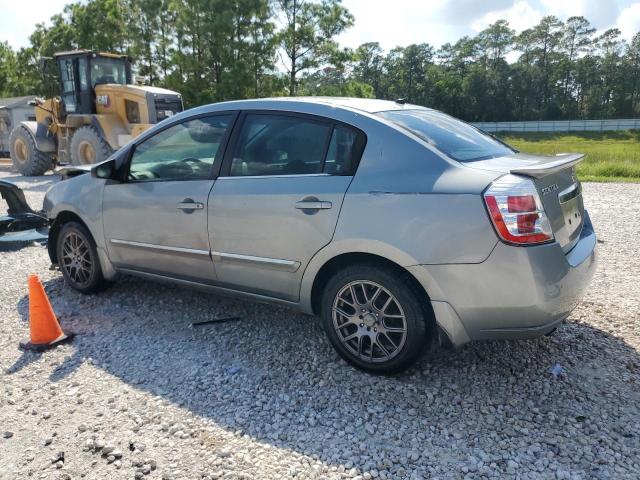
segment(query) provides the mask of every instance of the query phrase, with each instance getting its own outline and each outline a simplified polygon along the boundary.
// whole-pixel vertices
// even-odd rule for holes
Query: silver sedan
[[[472,340],[530,338],[551,332],[578,304],[595,270],[595,235],[584,205],[574,166],[583,156],[568,153],[551,157],[525,155],[465,123],[437,111],[401,102],[340,98],[285,98],[218,103],[186,111],[158,124],[104,162],[53,186],[45,197],[45,211],[51,222],[48,253],[72,288],[90,294],[110,284],[121,273],[285,305],[320,316],[329,339],[339,354],[355,366],[374,372],[392,373],[408,368],[434,340],[458,347]]]

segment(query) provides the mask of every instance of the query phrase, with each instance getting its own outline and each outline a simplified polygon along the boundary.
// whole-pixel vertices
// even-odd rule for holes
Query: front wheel
[[[77,222],[68,222],[63,225],[57,237],[57,261],[66,283],[74,289],[82,293],[93,293],[101,290],[109,286],[110,282],[104,279],[101,268],[96,247],[91,235],[85,226]]]
[[[10,156],[12,160],[13,166],[22,176],[37,176],[42,175],[47,171],[53,169],[53,162],[51,154],[38,150],[35,140],[30,132],[25,126],[19,125],[11,131],[9,142]]]
[[[356,367],[375,373],[397,373],[411,366],[430,343],[433,322],[425,305],[426,299],[403,272],[390,268],[364,264],[348,267],[334,275],[326,285],[322,299],[322,323],[332,345],[343,358]]]

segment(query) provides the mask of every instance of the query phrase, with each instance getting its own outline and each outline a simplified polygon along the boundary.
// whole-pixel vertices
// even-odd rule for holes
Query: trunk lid
[[[528,176],[533,180],[552,228],[555,238],[559,243],[565,253],[572,249],[579,238],[582,230],[584,213],[581,185],[576,176],[575,169],[576,164],[584,158],[584,154],[560,154],[553,156],[542,156],[517,153],[510,156],[465,163],[465,166],[477,169],[488,170],[501,173]]]

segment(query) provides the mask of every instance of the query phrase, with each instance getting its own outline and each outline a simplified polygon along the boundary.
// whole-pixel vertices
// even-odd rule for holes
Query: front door
[[[117,267],[182,278],[197,281],[214,281],[215,275],[210,253],[207,225],[207,200],[213,184],[213,169],[232,119],[232,115],[216,115],[197,118],[173,125],[136,145],[131,157],[127,178],[124,182],[105,185],[103,200],[103,216],[105,236],[110,258]]]
[[[298,300],[301,277],[310,259],[332,239],[344,196],[349,185],[357,162],[364,146],[363,134],[353,128],[308,116],[273,113],[247,113],[240,120],[240,126],[224,164],[222,174],[215,183],[209,202],[209,225],[211,248],[219,284],[292,301]]]

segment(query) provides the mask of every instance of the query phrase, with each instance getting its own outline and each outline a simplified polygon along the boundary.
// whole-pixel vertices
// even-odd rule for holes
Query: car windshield
[[[514,150],[499,141],[468,124],[438,111],[426,110],[402,110],[378,112],[378,115],[411,132],[426,141],[445,154],[454,159],[461,162],[468,162],[499,157],[512,154]]]
[[[91,82],[93,88],[97,84],[117,84],[126,85],[127,82],[125,61],[122,59],[98,57],[91,60]]]

